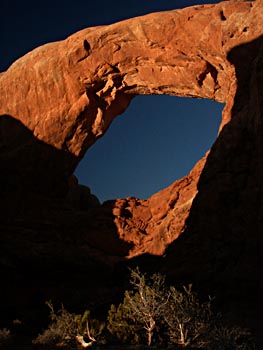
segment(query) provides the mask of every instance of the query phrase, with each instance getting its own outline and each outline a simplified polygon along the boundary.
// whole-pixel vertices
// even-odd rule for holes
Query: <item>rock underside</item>
[[[262,317],[257,306],[262,293],[263,174],[263,39],[263,2],[257,1],[226,1],[213,5],[203,5],[167,12],[155,13],[106,26],[85,29],[60,42],[49,43],[34,50],[12,64],[8,70],[0,74],[0,113],[1,245],[0,263],[4,285],[1,290],[1,314],[16,317],[16,313],[34,318],[39,304],[51,297],[65,300],[73,305],[82,302],[97,306],[114,301],[123,290],[127,267],[138,265],[149,271],[158,270],[179,283],[193,282],[200,291],[218,295],[219,303],[256,329],[262,326]],[[79,185],[72,174],[89,147],[106,132],[114,118],[123,112],[135,96],[141,94],[164,94],[212,99],[225,104],[218,136],[210,151],[200,160],[188,175],[146,200],[131,197],[100,203],[87,187]]]

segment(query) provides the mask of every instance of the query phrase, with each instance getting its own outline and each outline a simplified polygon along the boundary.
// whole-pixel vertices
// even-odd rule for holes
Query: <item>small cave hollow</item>
[[[141,95],[135,97],[126,111],[121,115],[115,118],[106,134],[95,143],[88,151],[76,169],[75,173],[80,183],[89,186],[91,190],[102,202],[106,200],[129,197],[129,196],[146,199],[155,193],[171,184],[178,179],[188,174],[198,160],[202,158],[211,147],[216,139],[221,119],[222,110],[224,105],[211,100],[186,98],[163,95]]]

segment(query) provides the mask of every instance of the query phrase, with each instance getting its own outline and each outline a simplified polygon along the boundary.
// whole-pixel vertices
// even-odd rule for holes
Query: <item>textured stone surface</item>
[[[197,181],[204,166],[205,158],[198,162],[189,175],[177,181],[167,188],[153,195],[147,200],[142,200],[134,198],[129,198],[116,200],[113,204],[113,208],[114,221],[121,239],[133,245],[129,253],[129,258],[146,253],[157,255],[161,255],[165,253],[165,248],[183,232],[185,227],[185,221],[187,218],[194,198],[197,192]]]
[[[252,320],[263,322],[255,304],[262,294],[262,269],[263,195],[262,188],[263,166],[263,101],[262,96],[263,78],[262,67],[263,1],[227,1],[214,5],[202,5],[175,11],[152,14],[107,26],[85,29],[62,41],[42,46],[22,57],[0,76],[0,139],[1,215],[1,267],[5,282],[0,299],[6,300],[3,310],[12,314],[9,308],[19,305],[21,312],[33,308],[36,303],[54,295],[76,303],[87,297],[107,300],[106,295],[115,296],[127,261],[131,264],[143,263],[145,267],[159,269],[180,282],[194,282],[200,290],[210,289],[230,310],[237,304],[244,320],[248,309]],[[165,94],[206,98],[226,103],[218,137],[209,153],[199,161],[190,174],[146,200],[130,198],[107,202],[100,206],[88,189],[73,183],[68,187],[69,180],[77,164],[91,145],[106,132],[113,119],[127,108],[132,98],[139,94]],[[73,284],[81,285],[77,292]]]
[[[114,117],[124,111],[135,94],[167,94],[183,96],[205,97],[225,102],[234,95],[236,81],[234,67],[227,59],[227,54],[233,47],[252,40],[261,35],[260,2],[224,2],[217,5],[198,6],[181,10],[152,14],[107,26],[84,29],[63,41],[47,44],[32,51],[17,61],[4,73],[0,77],[0,113],[19,121],[32,132],[32,136],[66,154],[65,171],[71,172],[90,145],[106,131]]]

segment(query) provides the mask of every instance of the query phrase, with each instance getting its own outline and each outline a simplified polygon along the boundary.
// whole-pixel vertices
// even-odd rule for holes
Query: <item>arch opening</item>
[[[177,97],[165,95],[140,95],[135,97],[126,111],[114,120],[107,133],[90,148],[78,166],[75,172],[79,182],[90,187],[92,192],[98,197],[101,202],[112,199],[123,198],[131,196],[142,199],[146,199],[160,190],[167,187],[178,179],[188,174],[198,160],[202,158],[211,147],[216,138],[221,120],[222,110],[224,105],[214,101],[203,99],[196,99]]]

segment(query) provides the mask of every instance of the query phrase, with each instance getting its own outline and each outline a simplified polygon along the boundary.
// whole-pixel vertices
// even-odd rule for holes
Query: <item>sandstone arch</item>
[[[18,60],[5,72],[0,74],[0,98],[1,132],[1,169],[1,183],[5,185],[5,196],[0,198],[7,201],[10,187],[20,183],[12,179],[14,170],[17,176],[18,165],[27,170],[26,183],[26,192],[51,193],[55,187],[62,196],[61,183],[65,183],[86,150],[106,131],[114,117],[122,112],[136,94],[165,94],[208,98],[227,103],[222,116],[221,131],[216,142],[208,156],[198,162],[189,175],[143,202],[135,198],[123,199],[102,208],[107,213],[111,212],[122,243],[118,246],[116,255],[107,259],[108,264],[147,253],[160,256],[166,251],[162,269],[181,279],[186,276],[206,286],[210,283],[224,295],[247,299],[262,294],[262,234],[263,230],[262,183],[262,117],[263,113],[262,100],[262,18],[263,4],[261,0],[253,1],[228,1],[213,5],[204,5],[186,9],[148,15],[111,25],[82,30],[63,41],[42,46]],[[110,256],[109,245],[93,236],[95,246],[101,244],[101,251]],[[33,188],[36,158],[41,181]],[[89,247],[83,256],[88,252],[93,258],[99,254]],[[20,263],[14,258],[15,263],[4,262],[9,269]],[[26,214],[32,219],[33,206],[26,208]],[[70,262],[69,251],[60,253]],[[37,150],[37,154],[28,152],[28,146]],[[5,224],[4,228],[7,235],[11,227]],[[109,232],[115,229],[111,225],[106,238],[112,237]],[[17,133],[10,129],[10,119]],[[17,213],[22,210],[15,201]],[[51,249],[53,258],[58,252]],[[37,245],[37,238],[34,246],[33,253]],[[259,316],[254,306],[253,312]],[[27,257],[25,264],[32,259]],[[102,219],[101,227],[106,224]],[[3,201],[2,208],[7,209]]]
[[[124,111],[136,94],[165,94],[208,98],[227,103],[223,113],[221,128],[234,117],[232,108],[238,97],[236,93],[238,85],[235,66],[228,57],[229,52],[238,45],[250,42],[262,34],[260,14],[262,2],[224,2],[214,5],[205,5],[179,10],[153,14],[128,20],[108,26],[85,29],[63,41],[47,44],[32,51],[13,64],[0,78],[0,113],[19,121],[32,132],[35,141],[46,144],[55,150],[61,166],[55,168],[51,165],[56,161],[52,152],[46,149],[38,154],[39,173],[48,179],[48,185],[43,182],[44,191],[58,189],[64,184],[90,145],[105,133],[114,117]],[[149,199],[153,208],[168,191],[170,199],[165,201],[163,211],[157,204],[155,217],[155,209],[150,215],[153,221],[146,226],[151,228],[147,235],[152,236],[152,228],[160,230],[159,223],[163,216],[181,217],[181,211],[187,213],[197,192],[197,183],[207,159],[202,159],[187,177],[181,180],[183,185],[178,184]],[[177,237],[184,228],[187,215],[183,216],[176,225],[172,218],[173,234],[164,237],[164,246],[158,242],[157,247],[146,248],[153,253],[161,253],[166,245]],[[27,168],[28,183],[30,183],[30,170],[34,161],[26,156],[22,167]],[[12,149],[12,164],[15,164],[16,149]],[[9,140],[6,136],[4,148],[9,148]],[[122,229],[117,217],[116,223],[122,236]],[[23,156],[18,151],[20,162]],[[139,216],[139,222],[145,222]],[[136,223],[134,230],[139,230]],[[35,177],[34,170],[31,177]]]
[[[71,154],[78,160],[92,143],[106,131],[112,119],[126,108],[135,94],[165,94],[208,98],[228,104],[224,119],[229,120],[229,112],[236,87],[235,70],[227,59],[227,53],[234,47],[242,43],[251,41],[261,34],[260,25],[255,25],[260,12],[260,2],[224,2],[216,5],[198,6],[181,10],[153,14],[128,20],[108,26],[85,29],[60,42],[47,44],[34,50],[17,61],[6,72],[1,74],[1,114],[8,114],[20,121],[32,132],[36,138],[58,149]],[[85,49],[85,41],[89,42],[90,50]],[[222,12],[227,19],[222,20]],[[76,165],[69,164],[70,169]]]

